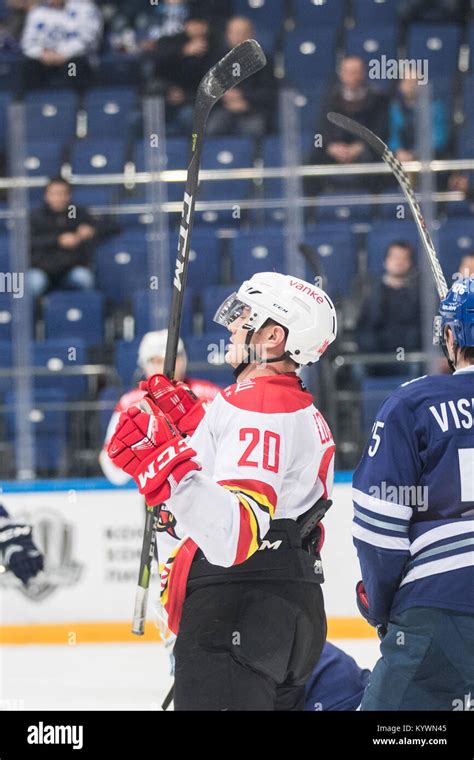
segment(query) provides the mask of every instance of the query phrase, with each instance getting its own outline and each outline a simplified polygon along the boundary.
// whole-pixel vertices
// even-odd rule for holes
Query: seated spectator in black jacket
[[[322,122],[316,133],[321,135],[321,147],[315,147],[308,163],[321,164],[336,164],[342,166],[346,164],[369,162],[378,160],[367,144],[327,120],[327,113],[331,111],[337,112],[352,118],[371,129],[385,141],[387,137],[388,127],[388,101],[385,95],[368,84],[366,76],[366,65],[360,57],[351,55],[343,58],[338,69],[338,82],[329,92],[322,105]],[[310,194],[316,194],[326,189],[367,188],[368,182],[372,185],[366,176],[335,176],[331,178],[322,178],[323,181],[311,178],[305,183],[306,191]]]
[[[73,205],[70,185],[61,178],[54,178],[48,183],[45,192],[43,207],[34,211],[31,215],[31,267],[27,274],[27,285],[32,296],[36,298],[53,289],[90,289],[94,287],[93,261],[96,240],[100,236],[116,230],[109,227],[94,218],[83,208]]]
[[[184,23],[184,29],[181,33],[166,35],[155,41],[149,41],[143,61],[143,75],[145,92],[152,94],[162,94],[165,100],[166,127],[167,135],[188,134],[191,127],[196,93],[200,80],[219,59],[209,20],[191,15]]]
[[[256,137],[260,137],[268,131],[274,131],[275,121],[274,116],[277,97],[276,92],[276,81],[273,75],[273,63],[267,54],[267,65],[253,76],[227,92],[211,113],[208,124],[208,133],[212,135],[230,135]],[[236,16],[228,20],[225,31],[225,45],[221,52],[221,56],[225,55],[231,49],[247,40],[256,38],[254,25],[249,18],[242,16]]]
[[[417,270],[416,270],[414,252],[410,244],[405,241],[393,241],[387,248],[384,262],[385,272],[380,281],[374,281],[370,287],[369,294],[363,304],[358,323],[357,332],[360,351],[372,353],[392,353],[397,360],[396,352],[399,348],[407,352],[421,350],[421,317]],[[405,372],[402,362],[397,362],[398,368],[391,364],[387,369],[389,374],[393,374],[402,367],[401,374]],[[376,374],[386,374],[382,368]]]

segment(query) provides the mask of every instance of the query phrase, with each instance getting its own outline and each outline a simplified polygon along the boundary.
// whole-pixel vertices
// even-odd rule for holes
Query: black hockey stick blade
[[[259,43],[254,40],[247,40],[234,48],[219,61],[215,66],[211,68],[201,81],[199,88],[215,101],[222,97],[228,90],[237,85],[261,69],[266,65],[266,57]]]
[[[369,129],[348,117],[334,112],[328,112],[327,117],[330,122],[346,130],[355,136],[365,141],[384,162],[388,165],[399,184],[407,200],[420,235],[424,248],[429,260],[440,300],[446,297],[448,290],[446,279],[442,270],[436,250],[410,181],[401,163],[383,141]]]

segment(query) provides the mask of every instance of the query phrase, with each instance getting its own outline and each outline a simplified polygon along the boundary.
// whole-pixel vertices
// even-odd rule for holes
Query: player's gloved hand
[[[206,402],[199,400],[186,383],[169,380],[164,374],[157,374],[142,382],[139,387],[147,393],[154,403],[165,415],[169,417],[183,435],[192,435],[196,429],[205,413]]]
[[[32,540],[32,526],[14,522],[8,517],[0,517],[0,563],[15,574],[25,585],[43,569],[44,563],[42,555]]]
[[[379,638],[382,640],[387,631],[386,626],[373,620],[369,612],[369,602],[363,581],[361,579],[356,585],[356,600],[359,611],[371,626],[375,627]]]
[[[146,403],[149,413],[135,406],[122,413],[107,450],[111,461],[134,478],[141,494],[145,495],[148,505],[153,506],[166,502],[170,497],[172,491],[187,473],[193,470],[201,470],[200,466],[193,458],[196,454],[195,450],[188,446],[173,423],[147,398]]]

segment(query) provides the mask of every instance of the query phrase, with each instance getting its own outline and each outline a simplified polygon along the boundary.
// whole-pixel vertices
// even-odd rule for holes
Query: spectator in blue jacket
[[[400,81],[397,94],[391,101],[389,109],[389,146],[401,161],[407,161],[416,160],[416,105],[422,86],[416,77],[407,76]],[[433,100],[431,108],[432,137],[433,149],[437,156],[443,155],[447,151],[449,138],[448,118],[444,104],[438,100]]]

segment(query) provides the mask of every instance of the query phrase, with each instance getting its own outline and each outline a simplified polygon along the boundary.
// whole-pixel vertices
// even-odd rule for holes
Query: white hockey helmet
[[[256,274],[242,284],[240,288],[226,299],[217,311],[214,317],[215,322],[226,327],[242,314],[243,308],[247,307],[251,310],[245,328],[251,330],[259,330],[269,318],[286,328],[288,332],[285,348],[287,355],[298,364],[307,366],[316,362],[335,339],[337,334],[337,317],[335,308],[331,300],[325,292],[316,286],[298,278],[277,273],[266,272]]]
[[[138,353],[138,363],[141,368],[145,369],[147,363],[154,358],[165,358],[167,337],[168,331],[166,330],[147,332],[143,337],[140,343]],[[178,344],[177,355],[186,358],[184,343],[180,337]]]

